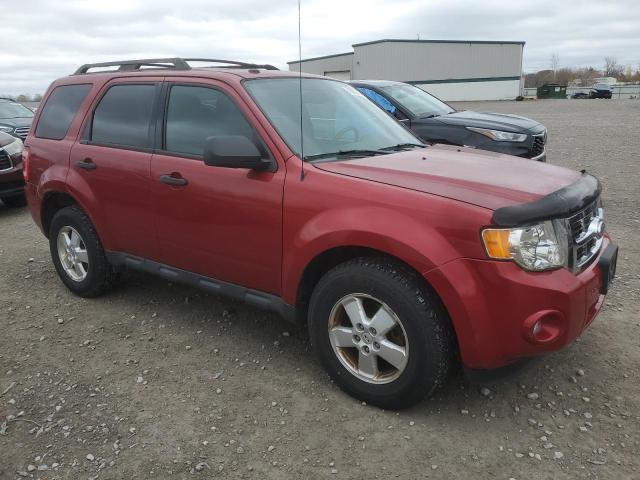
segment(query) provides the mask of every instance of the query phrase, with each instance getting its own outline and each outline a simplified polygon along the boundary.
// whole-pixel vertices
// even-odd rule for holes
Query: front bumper
[[[21,162],[15,162],[13,167],[10,169],[0,171],[0,197],[7,197],[21,195],[24,191],[25,184],[22,172],[22,166]]]
[[[605,296],[601,293],[604,284],[600,259],[611,243],[605,236],[599,255],[582,271],[576,275],[565,269],[535,273],[525,271],[512,262],[469,259],[458,259],[423,274],[426,279],[440,295],[451,318],[456,333],[463,362],[467,368],[486,369],[502,367],[521,359],[560,349],[569,344],[583,332],[601,310]],[[548,322],[550,335],[537,337],[531,334],[535,323],[541,319]]]

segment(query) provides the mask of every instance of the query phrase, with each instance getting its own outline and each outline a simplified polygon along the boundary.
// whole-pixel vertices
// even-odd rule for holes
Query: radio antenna
[[[298,0],[298,31],[299,67],[299,90],[300,112],[300,155],[302,163],[301,165],[300,180],[303,181],[304,179],[304,166],[305,162],[304,157],[304,147],[303,124],[303,117],[302,94],[302,66],[301,43],[301,0]]]

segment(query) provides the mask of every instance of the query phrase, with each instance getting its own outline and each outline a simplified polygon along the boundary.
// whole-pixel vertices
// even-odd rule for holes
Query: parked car
[[[611,99],[613,92],[611,85],[601,83],[597,83],[590,88],[589,93],[589,98],[600,98]]]
[[[22,158],[23,144],[21,140],[5,133],[0,132],[0,200],[8,207],[17,207],[26,205],[24,194],[24,181],[22,171]]]
[[[571,97],[571,98],[576,99],[586,99],[590,98],[589,95],[589,93],[583,92],[575,92]]]
[[[547,131],[543,125],[532,119],[514,115],[468,111],[458,111],[438,98],[415,86],[400,82],[377,80],[357,80],[350,83],[379,106],[404,124],[426,142],[465,146],[502,153],[546,162],[546,153]]]
[[[34,114],[32,110],[8,98],[0,98],[0,132],[7,133],[24,141],[30,129]]]
[[[345,82],[235,62],[210,61],[219,68],[193,68],[186,59],[152,59],[88,65],[50,85],[26,143],[24,158],[28,201],[33,219],[48,238],[53,262],[62,282],[77,295],[94,298],[118,282],[118,271],[129,267],[251,303],[306,325],[321,362],[338,386],[357,398],[387,408],[407,407],[442,384],[458,359],[470,369],[492,369],[564,347],[580,335],[600,311],[615,271],[617,249],[604,229],[600,182],[589,174],[475,149],[440,145],[424,148],[419,139]],[[95,67],[114,70],[91,73]]]

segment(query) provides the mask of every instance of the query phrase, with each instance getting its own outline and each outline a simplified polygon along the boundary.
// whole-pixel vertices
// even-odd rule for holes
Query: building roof
[[[296,64],[302,62],[317,60],[325,59],[344,56],[351,55],[355,54],[353,53],[355,52],[345,52],[347,53],[342,53],[323,56],[307,58],[300,60],[298,60],[287,62],[287,64]]]
[[[493,44],[497,45],[504,44],[514,44],[524,46],[526,42],[522,41],[503,41],[481,40],[436,40],[400,39],[382,39],[372,41],[354,44],[351,47],[357,47],[382,43],[415,43],[458,44]],[[354,52],[343,53],[314,57],[301,59],[287,62],[288,65],[297,64],[303,62],[326,59],[350,55],[354,55]]]
[[[446,40],[442,39],[438,40],[431,40],[427,39],[423,40],[415,39],[381,39],[372,41],[354,44],[351,47],[355,47],[381,43],[443,43],[466,44],[517,44],[524,45],[525,41],[503,41],[481,40]]]

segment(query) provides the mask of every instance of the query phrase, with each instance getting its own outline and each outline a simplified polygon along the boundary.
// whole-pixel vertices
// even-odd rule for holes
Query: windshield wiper
[[[333,157],[362,157],[378,155],[388,154],[388,151],[381,150],[365,149],[355,149],[351,150],[345,150],[334,152],[323,153],[305,156],[303,160],[314,160]]]
[[[422,119],[426,119],[433,118],[441,116],[442,115],[436,114],[428,114],[430,115],[419,117]]]
[[[381,148],[381,150],[389,150],[398,151],[403,150],[409,148],[424,148],[428,146],[429,145],[424,144],[414,143],[400,143],[402,144],[398,144],[387,147]]]

